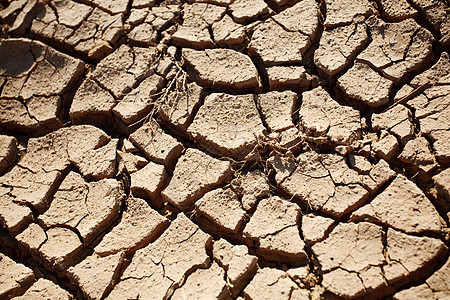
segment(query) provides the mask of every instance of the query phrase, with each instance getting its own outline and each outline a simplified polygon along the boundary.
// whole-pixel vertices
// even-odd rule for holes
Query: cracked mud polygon
[[[0,0],[0,299],[437,299],[450,299],[450,6],[446,0],[22,0]]]

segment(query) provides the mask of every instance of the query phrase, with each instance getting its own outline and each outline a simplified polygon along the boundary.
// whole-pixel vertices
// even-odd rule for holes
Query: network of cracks
[[[1,0],[0,11],[0,299],[450,299],[450,8],[445,1],[429,0],[91,0]]]

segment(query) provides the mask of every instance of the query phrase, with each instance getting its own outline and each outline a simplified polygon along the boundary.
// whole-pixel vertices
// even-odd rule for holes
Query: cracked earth
[[[446,0],[22,0],[0,0],[0,299],[446,299],[450,299],[450,6]]]

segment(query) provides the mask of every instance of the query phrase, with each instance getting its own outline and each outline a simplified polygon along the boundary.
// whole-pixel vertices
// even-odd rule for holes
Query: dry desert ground
[[[325,299],[450,299],[450,3],[445,0],[0,0],[0,299],[241,299]]]

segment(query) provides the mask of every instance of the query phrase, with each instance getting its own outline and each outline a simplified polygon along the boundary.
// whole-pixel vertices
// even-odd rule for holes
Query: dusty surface
[[[450,8],[445,0],[0,0],[0,299],[435,299],[450,299]]]

